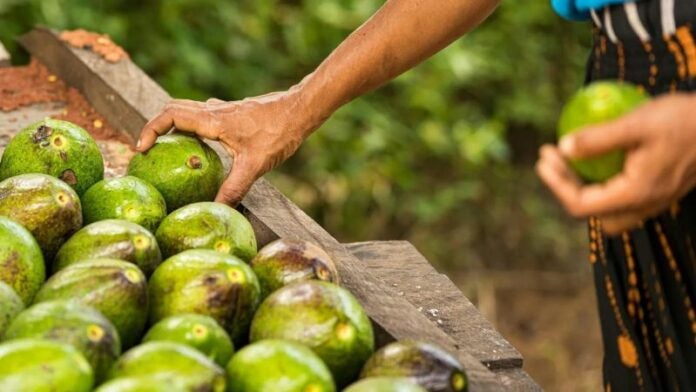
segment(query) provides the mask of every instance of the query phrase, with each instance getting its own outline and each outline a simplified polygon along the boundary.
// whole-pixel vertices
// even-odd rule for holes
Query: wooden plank
[[[361,262],[351,254],[328,233],[264,179],[259,179],[242,203],[254,223],[263,223],[261,230],[269,230],[279,237],[304,239],[313,241],[326,249],[336,262],[344,284],[359,300],[377,327],[378,335],[398,339],[412,338],[429,341],[454,351],[466,368],[470,377],[473,391],[491,391],[500,390],[499,382],[494,375],[472,356],[459,349],[455,341],[445,333],[432,325],[430,321],[405,300],[388,287],[383,287],[381,281],[365,270]],[[146,75],[127,59],[115,64],[108,64],[89,51],[67,47],[50,30],[38,29],[23,36],[20,41],[31,53],[42,61],[54,73],[82,91],[98,111],[113,124],[127,124],[125,130],[132,135],[169,100],[169,96]]]
[[[502,369],[496,373],[500,381],[501,386],[506,390],[521,392],[539,392],[543,389],[523,370],[518,368],[516,369]]]
[[[0,43],[0,67],[7,67],[11,65],[11,58],[9,53],[5,48],[1,41]]]
[[[391,286],[430,319],[432,323],[450,335],[466,351],[490,368],[495,369],[521,367],[523,362],[521,354],[505,339],[497,331],[480,313],[448,277],[437,272],[422,254],[408,241],[373,241],[345,244],[346,248],[363,261],[373,274]]]

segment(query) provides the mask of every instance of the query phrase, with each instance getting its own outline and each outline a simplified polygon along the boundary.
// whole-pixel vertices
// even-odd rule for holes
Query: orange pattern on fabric
[[[623,334],[618,337],[618,345],[620,357],[623,364],[628,367],[636,367],[638,364],[638,356],[637,351],[635,345],[629,336]]]
[[[678,44],[673,40],[671,36],[665,36],[664,39],[670,52],[674,56],[677,67],[677,73],[680,79],[685,79],[687,70],[686,63],[684,57]]]
[[[687,67],[689,76],[693,77],[696,76],[696,44],[694,43],[694,39],[689,26],[682,26],[677,29],[676,34],[675,34],[680,44],[683,49],[687,59]]]

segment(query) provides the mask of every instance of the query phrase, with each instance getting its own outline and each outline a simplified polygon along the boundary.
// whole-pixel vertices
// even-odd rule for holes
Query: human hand
[[[292,89],[285,92],[278,92],[239,101],[229,102],[213,99],[203,102],[184,100],[174,100],[168,103],[161,112],[147,123],[141,132],[137,147],[137,151],[144,152],[153,146],[158,136],[166,134],[173,128],[182,131],[194,133],[202,138],[219,141],[233,158],[232,170],[217,194],[216,201],[232,205],[238,204],[257,179],[292,155],[299,147],[305,138],[322,123],[324,119],[316,119],[301,103],[300,94]]]
[[[603,231],[612,236],[640,225],[643,220],[657,215],[684,196],[696,185],[696,116],[691,115],[696,109],[696,96],[689,94],[675,94],[657,98],[625,116],[609,123],[593,126],[563,138],[557,147],[550,145],[542,146],[536,168],[538,175],[572,216],[583,217],[596,216],[601,220]],[[584,158],[605,153],[616,149],[623,149],[626,155],[623,171],[602,184],[583,184],[568,165],[566,159]]]

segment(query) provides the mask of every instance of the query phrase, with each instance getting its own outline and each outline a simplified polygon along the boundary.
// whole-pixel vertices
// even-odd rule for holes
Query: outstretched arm
[[[256,179],[282,162],[295,152],[302,142],[341,106],[359,96],[380,86],[434,54],[473,28],[488,16],[498,4],[500,0],[388,0],[376,14],[353,33],[326,58],[316,70],[288,90],[233,102],[214,100],[204,102],[173,100],[143,128],[138,145],[138,151],[145,151],[153,145],[157,137],[168,132],[174,127],[182,131],[193,132],[204,138],[220,141],[234,158],[233,169],[217,195],[216,201],[232,204],[238,204]]]

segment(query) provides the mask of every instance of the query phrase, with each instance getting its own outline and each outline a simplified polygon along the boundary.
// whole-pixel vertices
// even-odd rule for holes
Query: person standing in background
[[[604,384],[607,391],[659,391],[696,390],[696,184],[696,116],[690,115],[696,108],[696,47],[692,27],[696,20],[696,7],[688,0],[552,0],[555,11],[570,20],[592,20],[595,43],[588,62],[586,82],[607,79],[632,81],[657,98],[616,121],[591,127],[561,140],[558,146],[541,146],[537,170],[540,177],[572,216],[589,219],[590,260],[594,273],[604,347]],[[498,0],[456,1],[388,0],[381,9],[343,42],[314,71],[291,89],[233,102],[173,100],[143,128],[137,150],[146,152],[158,137],[174,128],[221,142],[235,161],[231,172],[215,200],[233,205],[240,202],[255,180],[284,161],[341,106],[378,87],[426,59],[478,25],[497,7]],[[579,182],[570,169],[566,160],[600,154],[616,149],[626,150],[624,171],[605,183],[588,185]]]

